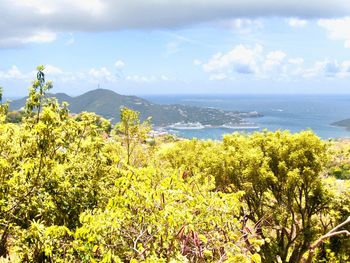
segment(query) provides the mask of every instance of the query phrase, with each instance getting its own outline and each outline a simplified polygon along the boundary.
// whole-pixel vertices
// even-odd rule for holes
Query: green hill
[[[343,127],[350,131],[350,118],[346,119],[332,123],[331,125],[342,127]]]
[[[85,111],[94,112],[114,122],[119,122],[119,109],[124,106],[140,112],[140,117],[142,121],[152,115],[152,124],[159,126],[164,126],[179,122],[199,122],[204,125],[210,125],[217,126],[229,123],[232,124],[238,124],[242,122],[242,118],[261,116],[257,112],[248,113],[233,111],[226,111],[210,108],[202,108],[193,106],[181,105],[177,104],[169,105],[156,104],[136,96],[129,96],[121,95],[110,90],[104,89],[97,89],[88,92],[76,97],[71,97],[63,93],[51,94],[47,96],[58,98],[59,103],[65,101],[69,103],[69,108],[72,113],[78,113]],[[26,98],[23,98],[10,103],[10,110],[18,110],[24,106]]]

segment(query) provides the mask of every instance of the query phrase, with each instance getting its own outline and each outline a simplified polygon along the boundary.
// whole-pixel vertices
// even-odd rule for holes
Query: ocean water
[[[258,118],[251,118],[247,121],[257,123],[260,130],[266,129],[274,131],[279,129],[293,132],[297,132],[308,129],[312,130],[319,136],[324,139],[350,137],[350,132],[343,128],[332,126],[331,123],[348,118],[350,118],[350,95],[162,95],[160,96],[143,96],[144,98],[156,103],[167,104],[180,104],[193,105],[203,107],[212,107],[225,110],[252,111],[257,111],[265,116]],[[180,136],[188,138],[213,139],[221,139],[223,134],[235,132],[234,130],[222,128],[207,128],[199,130],[175,130],[171,131]],[[242,131],[246,133],[252,131]]]

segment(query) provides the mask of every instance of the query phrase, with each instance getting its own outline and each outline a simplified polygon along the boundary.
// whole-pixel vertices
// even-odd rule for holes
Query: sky
[[[350,0],[247,0],[243,1],[231,0],[36,0],[0,0],[0,83],[6,97],[20,97],[27,94],[28,88],[35,77],[35,70],[38,65],[44,65],[46,79],[53,81],[53,93],[63,92],[75,96],[96,88],[110,89],[122,94],[148,95],[153,94],[323,94],[350,94]]]

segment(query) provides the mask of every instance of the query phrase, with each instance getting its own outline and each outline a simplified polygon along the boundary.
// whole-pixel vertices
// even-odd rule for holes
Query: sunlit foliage
[[[45,94],[53,85],[45,81],[44,68],[39,66],[37,78],[30,89],[26,106],[18,123],[10,123],[7,103],[2,103],[2,89],[0,92],[0,255],[12,262],[253,262],[302,262],[307,254],[312,243],[347,218],[350,214],[350,186],[348,181],[334,179],[334,155],[327,144],[309,131],[294,134],[284,131],[255,133],[251,135],[233,134],[225,136],[222,141],[210,141],[148,138],[151,127],[149,121],[140,123],[137,112],[126,108],[121,108],[121,121],[113,128],[109,121],[93,113],[70,114],[67,103],[60,104]],[[318,248],[314,258],[315,262],[344,262],[349,259],[349,239],[345,236],[335,236],[325,242]]]

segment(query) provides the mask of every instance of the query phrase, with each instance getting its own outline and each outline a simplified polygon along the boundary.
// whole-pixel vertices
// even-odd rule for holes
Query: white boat
[[[179,122],[168,126],[168,128],[172,129],[181,130],[192,130],[203,129],[206,127],[199,123],[200,122],[190,123]]]
[[[260,127],[254,123],[242,122],[244,123],[231,123],[225,124],[221,126],[222,128],[238,130],[244,130],[259,129]]]

